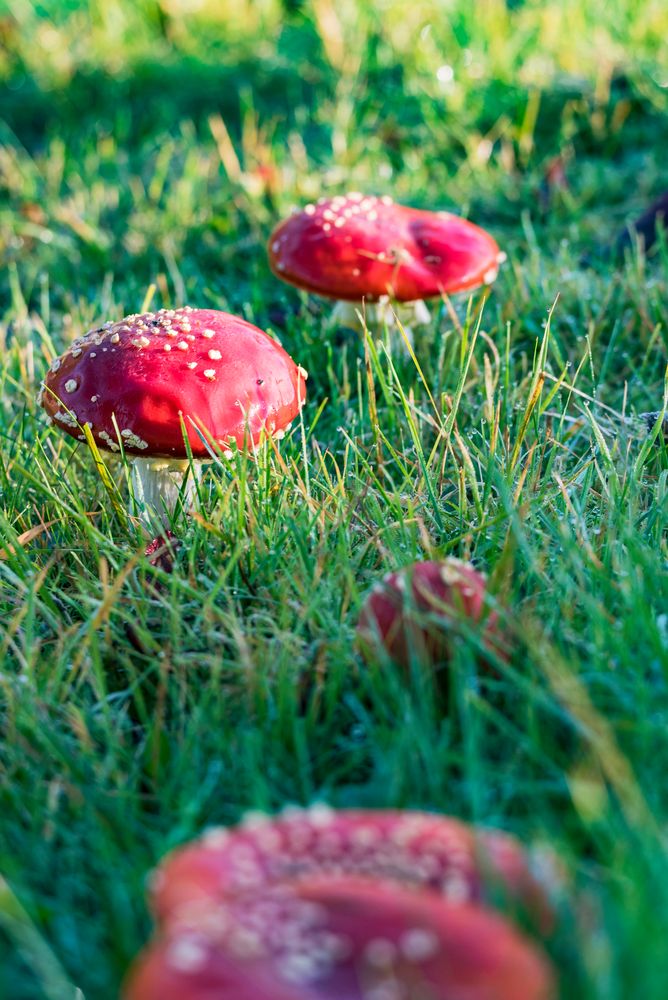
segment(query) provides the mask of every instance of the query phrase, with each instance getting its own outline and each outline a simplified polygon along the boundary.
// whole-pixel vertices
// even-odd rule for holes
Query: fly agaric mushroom
[[[426,663],[433,663],[451,658],[453,640],[457,634],[458,625],[468,624],[481,627],[483,643],[503,657],[498,626],[498,615],[493,610],[485,615],[486,577],[467,562],[450,557],[442,561],[418,562],[386,575],[370,592],[362,609],[357,628],[358,639],[365,658],[372,659],[380,647],[397,663],[408,670],[412,659]]]
[[[145,513],[169,514],[177,500],[188,465],[188,447],[198,466],[215,455],[214,447],[256,445],[264,434],[280,438],[305,402],[306,374],[271,337],[246,321],[222,311],[186,308],[131,315],[116,323],[109,322],[78,339],[51,366],[37,399],[60,429],[82,441],[85,424],[100,448],[124,453],[132,460],[133,490]]]
[[[546,929],[552,922],[545,887],[531,874],[525,853],[513,839],[495,831],[477,831],[456,820],[423,813],[332,810],[319,804],[307,810],[289,809],[279,819],[251,813],[237,829],[213,829],[196,842],[171,854],[152,879],[153,906],[158,922],[157,940],[140,958],[130,976],[124,996],[128,1000],[322,1000],[543,1000],[553,996],[553,974],[542,953],[481,903],[499,885]]]
[[[199,910],[168,926],[138,962],[124,991],[124,1000],[550,1000],[555,994],[553,971],[541,951],[499,916],[477,905],[446,902],[435,895],[370,878],[326,876],[292,885],[254,891]]]
[[[429,313],[423,300],[492,283],[505,256],[491,236],[478,226],[447,212],[430,212],[395,204],[388,196],[378,197],[352,192],[307,206],[278,225],[269,239],[269,260],[272,271],[280,278],[303,289],[339,301],[332,318],[347,325],[356,324],[356,311],[365,303],[366,317],[372,322],[392,319],[391,301],[406,326],[429,322]],[[411,303],[410,309],[397,310],[396,303]]]
[[[305,809],[288,808],[279,818],[252,813],[236,829],[214,828],[193,843],[170,854],[151,878],[152,907],[160,926],[166,926],[186,915],[251,891],[261,891],[326,875],[371,877],[425,891],[453,902],[502,902],[506,908],[518,908],[544,931],[553,924],[544,861],[540,858],[541,880],[532,873],[529,856],[512,837],[498,831],[476,829],[450,817],[411,811],[335,810],[321,804]]]

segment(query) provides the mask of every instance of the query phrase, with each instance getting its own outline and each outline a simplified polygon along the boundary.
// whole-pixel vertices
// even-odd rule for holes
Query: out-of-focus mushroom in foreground
[[[395,204],[390,197],[366,196],[356,191],[308,205],[279,224],[272,233],[269,242],[269,262],[274,273],[283,280],[308,291],[338,301],[332,319],[338,322],[357,327],[356,311],[364,309],[369,322],[391,321],[393,309],[406,328],[429,321],[429,314],[423,300],[474,288],[494,281],[504,256],[493,238],[483,229],[451,213],[426,211]]]
[[[37,398],[57,428],[83,441],[86,425],[99,448],[124,453],[131,460],[134,494],[145,514],[167,517],[175,506],[189,464],[189,451],[197,465],[213,458],[216,448],[252,447],[265,435],[281,437],[304,403],[306,374],[269,335],[238,317],[221,311],[187,308],[132,315],[114,323],[109,322],[78,339],[51,365]],[[190,502],[193,483],[183,500]]]
[[[255,814],[234,830],[216,829],[168,857],[152,878],[153,907],[158,923],[157,938],[135,965],[128,982],[124,1000],[241,1000],[412,1000],[546,1000],[553,995],[553,974],[542,952],[484,904],[491,903],[512,911],[519,909],[541,931],[551,927],[552,913],[546,887],[531,871],[528,856],[512,838],[498,832],[477,830],[451,818],[422,813],[383,811],[336,811],[318,805],[307,810],[291,810],[277,819]]]

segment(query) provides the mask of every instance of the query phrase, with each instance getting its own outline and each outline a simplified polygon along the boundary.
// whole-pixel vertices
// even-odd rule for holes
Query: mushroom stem
[[[355,301],[338,300],[330,316],[331,324],[357,329],[360,325],[359,315],[364,316],[367,327],[374,328],[386,326],[392,341],[403,344],[404,340],[399,326],[400,324],[411,346],[415,346],[414,327],[428,324],[432,318],[424,301],[420,299],[410,302],[398,302],[391,300],[389,296],[384,296],[377,301],[364,303]]]
[[[150,527],[157,516],[164,525],[168,525],[170,515],[174,512],[180,496],[185,509],[191,508],[197,485],[201,479],[203,462],[193,460],[192,465],[188,459],[143,458],[137,457],[133,459],[131,475],[133,497],[139,509],[141,518]],[[189,470],[192,474],[186,479]]]

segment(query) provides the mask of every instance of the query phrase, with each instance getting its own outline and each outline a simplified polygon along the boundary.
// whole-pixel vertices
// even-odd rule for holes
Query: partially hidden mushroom
[[[252,448],[266,435],[280,439],[304,403],[306,372],[294,363],[280,345],[260,329],[238,317],[224,312],[186,307],[132,315],[114,323],[109,322],[74,341],[70,348],[52,363],[37,398],[57,428],[83,441],[86,426],[98,447],[117,454],[122,451],[131,462],[134,494],[143,515],[149,522],[157,514],[166,524],[181,492],[186,508],[192,499],[193,481],[183,486],[191,455],[198,476],[202,464],[233,447]]]
[[[305,290],[338,301],[331,318],[340,324],[357,326],[356,312],[364,312],[367,323],[392,322],[394,313],[409,331],[414,325],[430,321],[424,300],[474,288],[495,281],[501,261],[505,259],[496,242],[486,231],[462,218],[445,211],[427,211],[396,204],[388,196],[378,197],[351,192],[310,204],[280,223],[272,232],[269,242],[269,262],[274,273],[283,280]]]
[[[357,627],[358,642],[366,659],[374,660],[381,651],[407,670],[413,662],[430,665],[451,660],[455,644],[473,630],[480,632],[480,644],[491,654],[505,658],[506,652],[497,612],[488,607],[487,577],[468,563],[452,557],[438,561],[421,561],[387,574],[372,588],[363,605]]]
[[[520,911],[542,932],[552,927],[552,911],[545,883],[531,872],[529,857],[513,839],[496,831],[480,831],[451,818],[423,813],[388,811],[335,811],[321,805],[305,810],[290,810],[277,819],[255,814],[234,830],[216,829],[167,858],[152,878],[153,907],[158,924],[157,937],[136,964],[126,985],[125,1000],[251,1000],[461,1000],[545,1000],[553,995],[553,975],[543,952],[488,906]]]

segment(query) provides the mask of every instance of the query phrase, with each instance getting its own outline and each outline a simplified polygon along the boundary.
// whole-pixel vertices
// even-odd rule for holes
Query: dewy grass
[[[658,417],[649,435],[639,413],[663,411],[668,333],[668,260],[664,238],[647,254],[636,242],[621,261],[607,252],[620,229],[667,187],[666,4],[623,0],[603,5],[544,0],[539,3],[437,4],[168,4],[116,0],[111,4],[12,4],[0,24],[0,853],[0,992],[17,1000],[112,997],[150,928],[144,892],[146,874],[164,852],[213,823],[234,823],[244,811],[326,799],[337,806],[420,807],[459,815],[552,846],[570,874],[559,931],[548,946],[559,967],[564,998],[664,1000],[667,978],[668,646],[666,563],[667,451]],[[174,520],[181,541],[171,575],[147,563],[142,535],[124,513],[129,489],[122,464],[46,428],[34,395],[53,357],[99,320],[138,311],[192,304],[230,310],[273,332],[310,375],[304,416],[280,445],[213,461],[202,476],[195,513]],[[462,212],[491,232],[509,257],[489,295],[441,302],[412,352],[376,333],[324,330],[328,305],[278,283],[269,274],[263,241],[291,206],[350,189],[392,195],[398,202]],[[473,647],[462,645],[447,679],[363,664],[354,643],[362,599],[380,574],[417,559],[449,554],[469,559],[487,572],[514,649],[509,662],[480,677]]]

